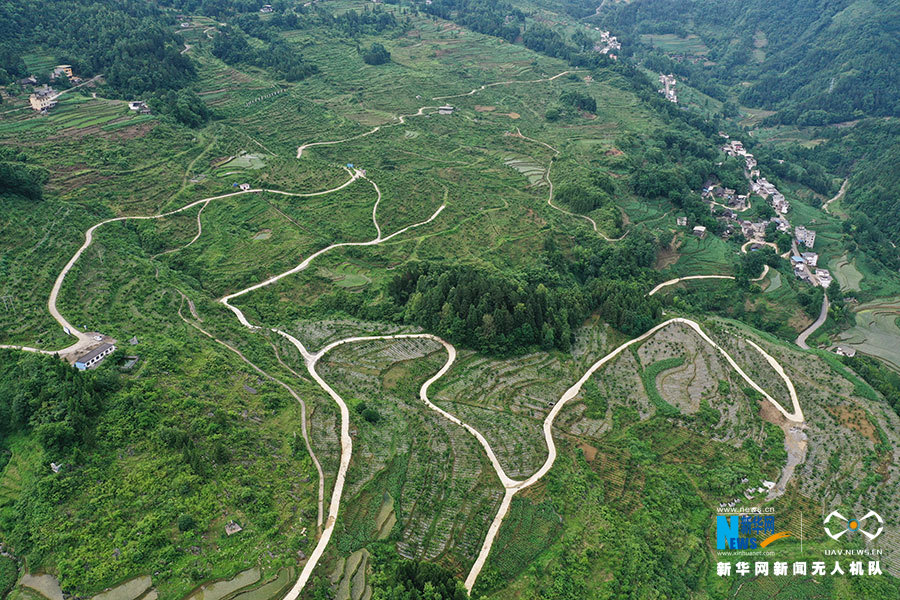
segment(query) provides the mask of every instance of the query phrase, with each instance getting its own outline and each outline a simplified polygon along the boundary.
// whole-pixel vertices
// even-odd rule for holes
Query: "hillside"
[[[0,117],[0,537],[0,597],[17,580],[9,599],[171,600],[621,598],[896,598],[900,590],[900,536],[892,526],[873,544],[854,534],[835,542],[821,529],[825,509],[859,516],[876,509],[888,524],[900,520],[900,382],[875,359],[843,360],[827,350],[845,329],[865,337],[864,322],[852,323],[852,307],[877,306],[887,322],[895,304],[875,301],[900,287],[900,278],[859,242],[872,226],[822,209],[822,190],[840,187],[839,173],[853,171],[860,188],[881,175],[864,139],[868,120],[821,146],[856,144],[855,160],[832,149],[829,161],[748,136],[730,120],[668,102],[638,58],[608,56],[596,48],[602,34],[580,20],[595,12],[587,3],[448,1],[394,4],[345,0],[261,5],[244,0],[131,2],[46,1],[0,4],[0,16],[21,25],[3,41]],[[706,187],[752,189],[744,157],[725,153],[724,128],[740,137],[791,206],[788,223],[816,228],[822,265],[842,261],[841,281],[828,288],[833,308],[804,351],[794,341],[818,316],[825,291],[797,277],[787,257],[793,234],[770,227],[753,248]],[[883,576],[721,577],[716,563],[742,559],[717,547],[719,509],[747,504],[773,511],[780,529],[797,533],[773,546],[773,561],[813,561],[836,549],[877,548]],[[47,111],[32,110],[25,73],[64,92]],[[739,215],[757,221],[774,216],[771,195],[750,197]],[[103,341],[118,347],[95,368],[80,371],[72,364]],[[59,63],[72,65],[74,78],[49,77]],[[73,12],[70,24],[48,18],[49,9]]]
[[[732,0],[638,1],[626,3],[606,3],[594,20],[628,34],[632,44],[652,42],[654,36],[696,37],[701,46],[678,52],[679,70],[696,79],[709,79],[726,91],[733,91],[744,105],[778,111],[778,119],[786,123],[819,125],[867,116],[900,116],[900,76],[891,66],[900,49],[900,5],[889,0],[793,1]]]

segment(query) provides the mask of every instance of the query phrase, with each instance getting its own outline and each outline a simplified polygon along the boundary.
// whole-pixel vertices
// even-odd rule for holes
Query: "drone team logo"
[[[859,519],[852,518],[848,519],[836,510],[830,513],[824,520],[825,525],[824,529],[827,535],[833,539],[838,540],[844,535],[849,532],[858,532],[864,535],[870,540],[874,540],[882,533],[884,526],[883,518],[876,512],[870,510],[866,515]],[[828,525],[833,519],[839,523],[843,523],[845,526],[834,534]],[[877,529],[872,532],[863,527],[871,528],[875,526],[877,521]]]
[[[730,517],[726,516],[717,516],[717,550],[744,550],[764,548],[773,542],[791,535],[788,531],[775,532],[775,515],[735,515]]]

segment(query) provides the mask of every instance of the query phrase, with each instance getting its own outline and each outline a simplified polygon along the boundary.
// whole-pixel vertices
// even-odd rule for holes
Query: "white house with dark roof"
[[[75,365],[76,368],[83,371],[96,366],[107,356],[116,350],[116,345],[109,343],[104,343],[76,360]]]

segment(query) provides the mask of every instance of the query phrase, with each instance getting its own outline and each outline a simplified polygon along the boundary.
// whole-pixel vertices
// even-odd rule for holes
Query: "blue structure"
[[[347,168],[351,168],[350,169],[354,168],[354,167],[353,163],[347,163]]]

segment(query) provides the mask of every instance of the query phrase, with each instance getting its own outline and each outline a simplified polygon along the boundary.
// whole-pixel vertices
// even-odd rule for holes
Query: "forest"
[[[27,0],[20,2],[0,2],[0,60],[0,78],[6,73],[7,81],[25,75],[18,49],[25,46],[38,45],[56,53],[61,62],[72,64],[74,72],[83,77],[103,74],[113,94],[121,98],[130,98],[149,91],[182,88],[195,78],[195,69],[189,58],[181,54],[182,44],[168,28],[168,19],[152,3],[136,2],[123,3],[110,0],[53,0],[49,2]]]
[[[521,26],[524,25],[525,15],[506,1],[495,2],[490,0],[435,0],[429,4],[423,2],[420,6],[421,10],[428,14],[448,20],[452,20],[474,31],[504,39],[509,42],[513,42],[519,37]]]
[[[545,243],[547,268],[510,276],[468,266],[412,262],[388,284],[388,294],[403,310],[403,319],[465,346],[493,354],[517,354],[538,348],[568,351],[574,341],[575,333],[589,314],[599,314],[602,319],[630,336],[641,334],[656,323],[662,313],[657,299],[645,297],[647,287],[653,279],[652,265],[656,254],[656,243],[652,236],[636,234],[620,246],[613,247],[587,237],[565,254],[551,237]]]
[[[799,4],[788,0],[724,0],[643,0],[629,3],[607,3],[596,19],[627,37],[632,52],[640,34],[674,34],[680,37],[695,33],[709,49],[703,60],[679,60],[677,72],[705,91],[716,85],[729,86],[745,81],[752,83],[739,94],[741,103],[748,106],[778,110],[781,122],[814,125],[845,121],[863,116],[900,116],[900,74],[893,65],[900,50],[900,4],[889,2],[866,3],[859,0],[816,0]],[[754,58],[755,41],[761,34],[765,35],[764,58]]]
[[[116,372],[104,371],[80,372],[54,356],[0,349],[0,434],[7,435],[17,432],[33,431],[44,449],[55,459],[65,458],[75,449],[86,450],[92,443],[95,419],[102,409],[104,398],[119,387]]]
[[[42,169],[28,166],[20,163],[0,162],[0,194],[6,193],[17,194],[32,200],[40,200],[43,196],[43,189],[42,184],[46,182],[48,175],[46,171]]]
[[[236,65],[243,64],[273,70],[290,82],[299,81],[318,72],[318,66],[304,61],[301,54],[280,39],[272,39],[265,48],[256,49],[252,46],[243,32],[236,28],[227,26],[220,29],[213,39],[212,54],[229,64]]]

